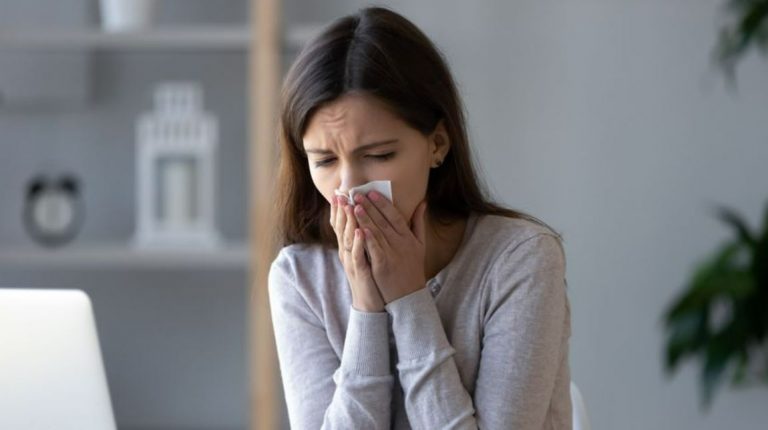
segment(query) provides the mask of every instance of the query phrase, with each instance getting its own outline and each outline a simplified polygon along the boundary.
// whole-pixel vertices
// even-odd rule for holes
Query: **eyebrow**
[[[392,139],[384,141],[375,142],[363,145],[353,150],[353,153],[358,153],[365,150],[384,145],[398,142],[398,139]],[[306,149],[305,152],[308,153],[322,154],[322,155],[334,153],[330,150],[324,149]]]

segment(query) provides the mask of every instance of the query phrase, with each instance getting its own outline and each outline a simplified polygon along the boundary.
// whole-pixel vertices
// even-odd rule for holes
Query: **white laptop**
[[[112,430],[116,428],[90,300],[82,290],[18,289],[0,288],[0,429],[7,430],[76,430]]]

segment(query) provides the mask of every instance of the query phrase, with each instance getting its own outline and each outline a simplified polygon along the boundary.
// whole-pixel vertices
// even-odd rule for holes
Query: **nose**
[[[353,163],[343,163],[340,169],[340,183],[339,190],[346,193],[350,189],[367,182],[364,177],[363,173],[358,167],[353,165]]]

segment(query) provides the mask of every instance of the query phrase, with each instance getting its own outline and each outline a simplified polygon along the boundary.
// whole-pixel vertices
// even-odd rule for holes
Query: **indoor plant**
[[[699,263],[686,289],[665,312],[664,318],[667,330],[666,358],[665,362],[668,373],[674,371],[684,358],[698,356],[701,360],[701,391],[703,404],[709,405],[716,387],[731,369],[731,383],[736,386],[758,381],[768,383],[768,374],[765,370],[766,362],[765,350],[768,331],[768,205],[766,205],[762,228],[753,232],[735,212],[723,207],[718,209],[718,216],[735,231],[735,238],[725,243],[707,259]]]

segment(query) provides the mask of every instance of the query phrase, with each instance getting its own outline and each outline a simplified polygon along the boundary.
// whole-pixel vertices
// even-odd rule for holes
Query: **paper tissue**
[[[347,194],[339,190],[335,190],[335,195],[346,197],[350,205],[354,206],[355,204],[354,197],[358,194],[366,194],[370,191],[374,190],[385,196],[390,202],[394,203],[392,196],[391,181],[387,180],[378,180],[376,181],[372,181],[367,183],[350,189]]]

